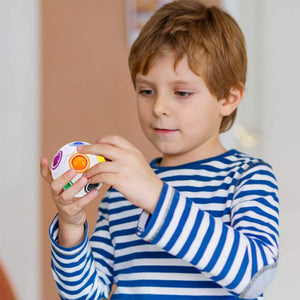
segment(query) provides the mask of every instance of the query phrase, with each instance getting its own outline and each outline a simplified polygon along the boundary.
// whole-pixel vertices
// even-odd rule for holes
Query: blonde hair
[[[133,83],[135,86],[136,75],[139,73],[146,74],[156,60],[160,57],[169,53],[175,54],[174,68],[181,59],[186,55],[190,69],[196,74],[202,76],[210,92],[220,100],[228,97],[232,87],[243,89],[246,81],[247,61],[246,47],[244,36],[237,22],[228,14],[216,6],[207,7],[197,0],[179,0],[167,4],[160,8],[143,27],[138,37],[132,46],[129,57],[129,66]],[[231,128],[236,116],[236,109],[231,115],[223,117],[219,132],[224,132]]]

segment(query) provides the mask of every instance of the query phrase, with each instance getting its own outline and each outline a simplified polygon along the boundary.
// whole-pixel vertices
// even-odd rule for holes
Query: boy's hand
[[[90,183],[94,183],[101,182],[112,186],[127,198],[131,202],[135,205],[142,208],[151,213],[153,213],[161,192],[163,184],[157,175],[153,171],[145,159],[141,152],[126,140],[118,136],[107,136],[98,140],[97,144],[80,146],[77,148],[78,152],[104,156],[107,160],[96,165],[85,172],[85,175]]]
[[[78,180],[74,185],[65,190],[63,188],[69,181],[77,175],[76,171],[72,169],[68,171],[55,180],[53,180],[50,172],[48,160],[43,157],[40,162],[40,171],[42,178],[46,180],[51,188],[52,198],[57,208],[59,221],[59,244],[66,247],[71,247],[81,242],[84,236],[84,225],[86,218],[85,206],[89,204],[98,195],[98,191],[94,190],[81,198],[76,198],[75,195],[87,184],[87,178],[83,177]]]

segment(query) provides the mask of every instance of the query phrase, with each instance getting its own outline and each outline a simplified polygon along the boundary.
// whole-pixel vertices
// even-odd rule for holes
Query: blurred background
[[[37,300],[59,300],[50,270],[50,253],[48,237],[48,227],[55,214],[55,209],[50,197],[48,187],[39,177],[39,159],[44,156],[51,160],[56,151],[63,145],[74,140],[93,142],[99,137],[109,134],[122,135],[142,150],[149,161],[159,154],[143,136],[139,127],[135,107],[135,98],[127,65],[130,44],[134,38],[143,18],[147,18],[149,13],[147,6],[151,1],[97,0],[1,0],[0,5],[0,139],[1,143],[0,202],[0,272],[0,299]],[[281,207],[281,223],[280,260],[278,276],[265,293],[266,300],[296,299],[298,292],[297,282],[299,266],[300,240],[300,199],[298,189],[300,185],[300,158],[299,121],[300,103],[298,94],[300,40],[298,32],[300,25],[300,2],[296,0],[221,0],[208,2],[220,5],[237,19],[245,34],[248,48],[249,62],[248,76],[245,96],[240,108],[236,126],[222,138],[227,148],[234,148],[263,158],[273,166],[279,182]],[[88,218],[93,228],[100,198],[88,207]],[[11,285],[15,298],[4,297],[4,285],[6,279]]]

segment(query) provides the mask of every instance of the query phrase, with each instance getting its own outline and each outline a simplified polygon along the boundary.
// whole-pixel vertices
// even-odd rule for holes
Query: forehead
[[[146,71],[145,69],[137,73],[136,78],[136,82],[143,81],[147,79],[155,80],[159,78],[161,80],[165,78],[172,80],[194,80],[197,76],[197,78],[201,77],[200,74],[195,73],[190,67],[187,55],[185,55],[177,61],[175,55],[171,51],[171,53],[164,55],[158,57],[150,63]]]

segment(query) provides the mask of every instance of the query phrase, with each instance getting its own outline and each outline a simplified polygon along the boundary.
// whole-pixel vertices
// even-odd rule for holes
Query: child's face
[[[136,80],[137,102],[138,112],[142,128],[145,134],[153,144],[163,155],[162,165],[173,165],[185,163],[209,157],[223,153],[225,149],[221,145],[218,137],[220,125],[222,118],[221,111],[223,100],[217,102],[217,98],[210,93],[202,77],[197,75],[191,71],[188,65],[186,56],[179,62],[174,71],[174,57],[171,55],[160,58],[155,62],[147,75],[137,74]]]

